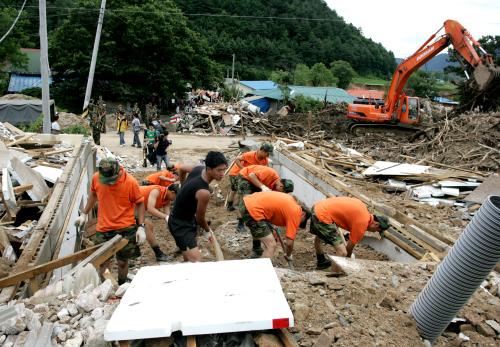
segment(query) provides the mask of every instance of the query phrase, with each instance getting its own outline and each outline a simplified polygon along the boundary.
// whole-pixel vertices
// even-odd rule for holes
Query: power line
[[[28,0],[24,0],[23,4],[20,10],[19,11],[17,16],[9,29],[0,39],[0,43],[8,36],[16,24],[21,15],[22,12],[27,1]]]

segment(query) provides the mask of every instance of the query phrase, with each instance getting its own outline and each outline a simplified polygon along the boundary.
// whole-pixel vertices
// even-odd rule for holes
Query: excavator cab
[[[417,124],[419,121],[419,97],[410,97],[405,95],[402,99],[402,105],[398,113],[398,119],[400,123],[405,124]]]

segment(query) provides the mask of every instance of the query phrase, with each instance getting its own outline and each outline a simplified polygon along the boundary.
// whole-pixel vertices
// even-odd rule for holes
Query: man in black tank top
[[[205,218],[206,211],[210,197],[209,184],[214,179],[218,181],[222,179],[227,168],[227,161],[223,154],[224,153],[211,151],[207,155],[205,161],[205,166],[201,167],[200,174],[193,176],[183,184],[177,195],[168,223],[169,229],[177,245],[183,253],[184,261],[196,262],[201,260],[201,255],[197,246],[197,224],[205,231],[209,231],[209,227]]]

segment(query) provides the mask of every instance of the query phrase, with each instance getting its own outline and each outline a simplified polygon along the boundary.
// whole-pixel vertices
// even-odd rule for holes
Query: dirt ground
[[[346,263],[349,276],[341,278],[326,277],[327,272],[315,270],[315,259],[312,235],[306,230],[299,231],[294,250],[294,270],[289,270],[280,249],[273,261],[287,299],[295,317],[295,326],[290,329],[300,346],[311,347],[322,336],[333,346],[424,346],[418,334],[415,323],[408,313],[411,304],[430,278],[436,267],[434,263],[401,264],[387,261],[387,257],[365,246],[355,249],[356,260]],[[359,181],[357,188],[377,201],[386,203],[403,209],[406,214],[454,238],[462,231],[466,222],[457,215],[461,212],[451,207],[436,208],[411,201],[404,196],[385,193],[376,184]],[[477,332],[475,328],[490,318],[500,322],[500,299],[480,288],[458,316],[466,319],[471,329],[462,329],[471,341],[459,340],[458,330],[445,332],[436,342],[436,346],[500,346],[499,337],[486,337]],[[228,189],[228,178],[221,182],[213,184],[216,191],[209,206],[208,217],[222,247],[226,259],[240,259],[249,257],[251,249],[250,232],[236,233],[237,212],[227,212],[223,206]],[[171,161],[194,163],[204,156],[209,149],[227,151],[236,139],[225,137],[205,137],[173,134],[169,137],[174,141],[170,151]],[[142,162],[142,151],[130,146],[132,134],[126,133],[126,147],[119,147],[117,134],[105,134],[101,143],[129,163]],[[174,257],[174,261],[181,262],[183,257],[176,253],[176,246],[163,221],[155,220],[154,225],[156,237],[163,251]],[[143,257],[132,264],[132,274],[141,266],[157,264],[150,246],[142,246]],[[155,168],[144,168],[138,164],[131,172],[139,182]],[[216,260],[208,244],[200,240],[204,261]],[[328,254],[334,254],[333,248],[325,247]],[[233,156],[238,152],[232,151],[227,154]]]

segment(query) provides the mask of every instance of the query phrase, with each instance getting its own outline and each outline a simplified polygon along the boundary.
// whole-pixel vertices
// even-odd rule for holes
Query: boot
[[[325,254],[317,254],[317,269],[319,270],[323,270],[329,268],[332,264],[331,260],[326,258],[324,255]]]
[[[252,253],[251,253],[249,258],[252,259],[260,258],[261,257],[263,253],[263,249],[261,248],[257,249],[252,249]]]
[[[227,211],[231,212],[236,210],[236,208],[234,206],[232,201],[229,201],[227,207]]]
[[[240,233],[246,232],[246,229],[244,224],[242,218],[238,218],[237,232],[242,232]]]
[[[263,251],[260,240],[253,240],[252,243],[252,252],[250,256],[250,259],[260,258],[262,256],[263,252]]]
[[[152,248],[155,254],[156,261],[161,262],[167,262],[172,260],[172,258],[167,255],[161,250],[159,246],[152,247]]]

